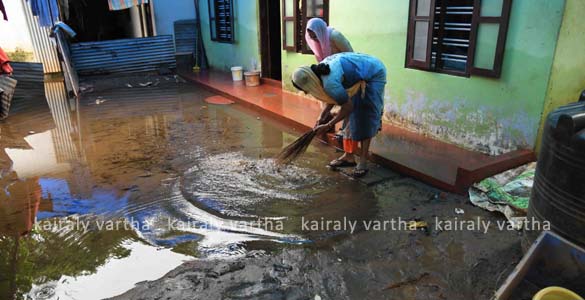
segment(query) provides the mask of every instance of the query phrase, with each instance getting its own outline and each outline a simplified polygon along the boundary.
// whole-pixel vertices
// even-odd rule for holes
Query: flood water
[[[0,299],[99,299],[121,294],[140,281],[157,279],[187,260],[198,258],[232,257],[246,255],[263,255],[282,245],[304,246],[327,242],[341,235],[335,230],[304,232],[301,225],[303,218],[313,220],[346,218],[357,220],[372,218],[378,211],[375,197],[369,189],[325,168],[325,164],[336,155],[332,150],[316,144],[294,166],[276,166],[271,158],[302,133],[238,105],[222,106],[205,104],[204,99],[214,95],[191,85],[170,83],[148,88],[119,86],[86,94],[78,101],[68,99],[61,82],[46,85],[47,100],[14,115],[0,125],[1,186],[0,201]]]

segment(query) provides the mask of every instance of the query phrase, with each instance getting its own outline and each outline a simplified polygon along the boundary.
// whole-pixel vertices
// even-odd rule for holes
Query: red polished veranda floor
[[[497,156],[491,156],[468,150],[409,131],[386,123],[381,133],[372,147],[372,159],[377,162],[397,171],[416,178],[442,189],[463,194],[475,182],[507,170],[535,160],[535,154],[529,150],[520,150]],[[246,87],[243,82],[232,82],[230,74],[216,71],[208,71],[199,73],[179,72],[182,77],[189,81],[199,84],[217,93],[235,100],[242,104],[247,105],[278,118],[302,130],[308,129],[313,126],[320,112],[321,107],[319,103],[310,99],[284,91],[272,82],[256,87]]]

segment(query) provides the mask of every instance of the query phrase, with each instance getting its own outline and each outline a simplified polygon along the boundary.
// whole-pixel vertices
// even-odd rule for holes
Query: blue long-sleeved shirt
[[[374,79],[381,72],[385,72],[385,67],[381,61],[374,57],[366,54],[356,53],[339,53],[326,58],[322,63],[328,64],[331,70],[331,74],[322,76],[323,86],[326,93],[334,99],[339,105],[343,105],[349,100],[349,96],[346,90],[362,80],[367,82]]]

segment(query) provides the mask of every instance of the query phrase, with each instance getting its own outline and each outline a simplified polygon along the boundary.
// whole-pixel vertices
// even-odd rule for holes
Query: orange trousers
[[[350,154],[354,154],[358,152],[359,144],[359,143],[360,142],[349,139],[343,139],[343,148],[345,152]]]

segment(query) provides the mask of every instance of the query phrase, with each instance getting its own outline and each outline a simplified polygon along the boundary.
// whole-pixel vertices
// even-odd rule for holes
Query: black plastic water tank
[[[585,247],[585,102],[581,102],[559,108],[548,116],[545,127],[532,195],[528,211],[528,221],[536,220],[542,225],[545,220],[550,222],[551,230],[580,245]],[[524,246],[526,247],[536,239],[540,231],[536,230],[525,230]]]

